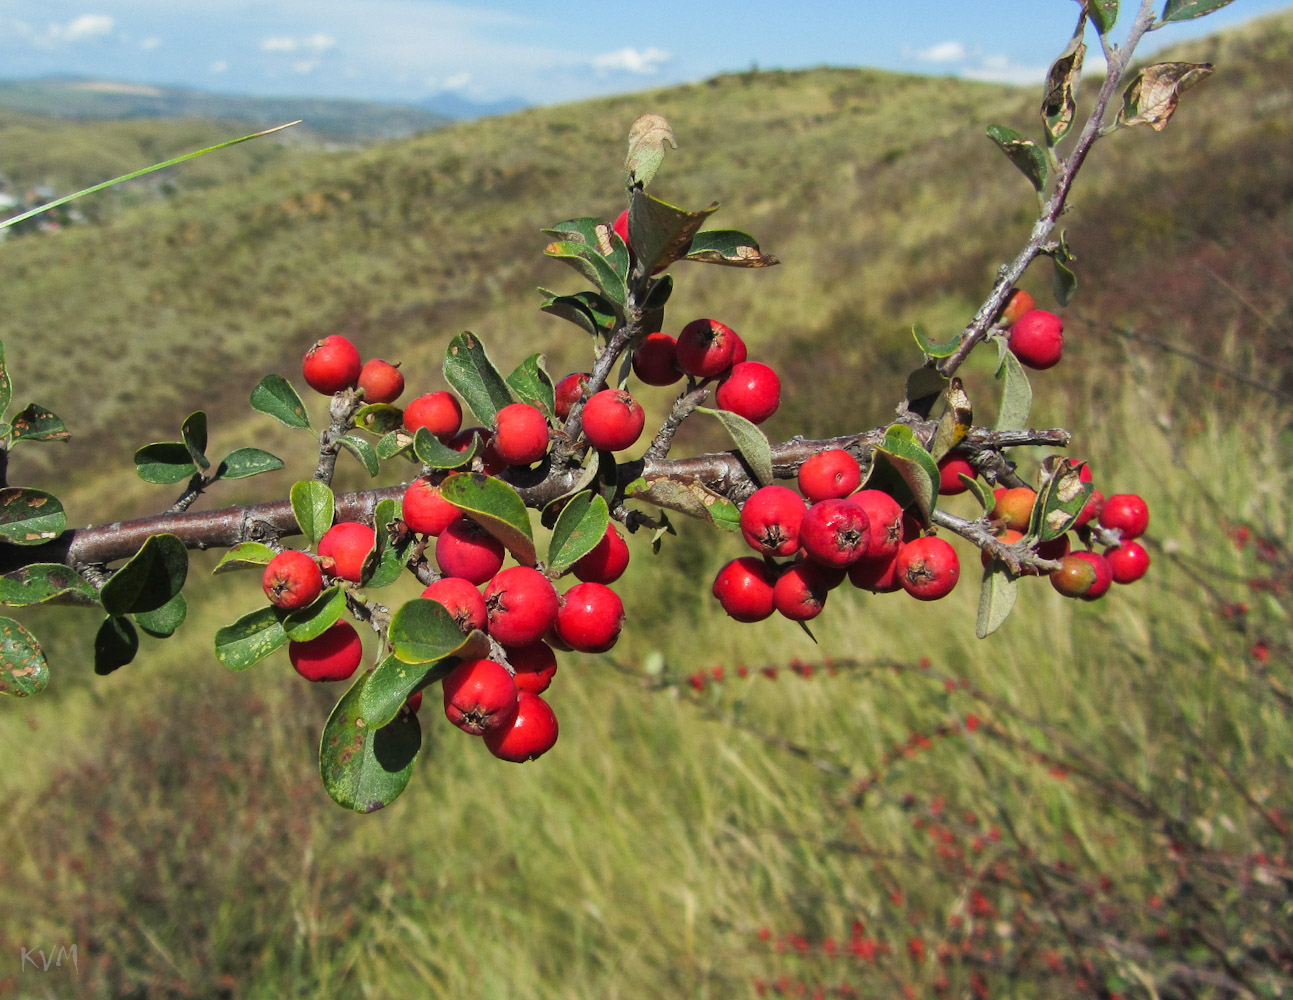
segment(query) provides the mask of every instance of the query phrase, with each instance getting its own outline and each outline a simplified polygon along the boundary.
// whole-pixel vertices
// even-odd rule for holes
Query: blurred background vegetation
[[[552,692],[562,739],[540,763],[511,768],[440,720],[434,697],[421,711],[427,740],[411,787],[394,806],[365,819],[334,807],[316,777],[317,734],[338,691],[305,687],[279,655],[240,677],[225,673],[210,651],[214,629],[260,603],[251,578],[200,580],[183,633],[107,679],[93,678],[88,653],[98,618],[75,611],[18,613],[47,646],[55,679],[46,693],[0,712],[5,844],[0,873],[0,991],[23,996],[718,997],[756,996],[1292,996],[1288,601],[1290,280],[1293,276],[1293,18],[1279,16],[1172,53],[1218,66],[1163,134],[1130,130],[1096,146],[1066,220],[1082,286],[1065,316],[1065,362],[1034,378],[1036,426],[1068,426],[1103,492],[1141,492],[1153,510],[1151,577],[1092,606],[1062,601],[1039,581],[999,634],[974,640],[974,573],[942,604],[838,592],[815,627],[817,646],[786,621],[735,626],[708,596],[714,570],[742,545],[686,524],[657,557],[634,537],[626,634],[610,656],[564,658]],[[470,327],[504,368],[543,350],[554,376],[586,365],[587,347],[571,326],[537,311],[539,285],[574,292],[569,272],[543,257],[541,228],[571,216],[616,214],[626,128],[640,112],[664,113],[681,142],[652,186],[656,196],[693,209],[721,200],[717,224],[747,230],[784,264],[756,274],[679,264],[668,330],[700,315],[723,318],[787,387],[769,436],[836,434],[884,422],[917,360],[912,324],[943,338],[960,329],[1032,225],[1030,187],[982,134],[994,121],[1037,135],[1033,91],[855,69],[733,74],[674,89],[521,112],[349,150],[259,140],[183,166],[166,178],[86,204],[86,224],[12,239],[0,250],[1,332],[19,406],[37,400],[68,421],[73,443],[15,453],[9,480],[57,492],[77,525],[163,510],[173,498],[133,479],[131,454],[200,407],[213,417],[212,451],[254,443],[289,458],[287,471],[216,490],[209,505],[278,497],[312,469],[311,442],[250,413],[247,394],[267,370],[293,377],[310,342],[340,331],[368,355],[403,361],[411,395],[442,386],[438,362],[450,337]],[[68,189],[240,133],[203,121],[74,123],[7,111],[0,118],[0,170],[14,182]],[[79,974],[21,972],[16,954],[77,943]],[[980,423],[995,410],[987,358],[965,371]],[[680,450],[724,446],[709,428],[684,429]],[[1050,275],[1039,267],[1023,284],[1047,307]],[[338,486],[368,482],[351,462]]]

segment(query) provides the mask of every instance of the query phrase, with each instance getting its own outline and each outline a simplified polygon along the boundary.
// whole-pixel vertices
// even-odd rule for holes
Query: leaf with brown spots
[[[49,684],[49,671],[46,659],[39,643],[20,623],[8,618],[0,618],[0,694],[23,697],[38,693]]]
[[[410,779],[413,765],[420,751],[422,738],[420,724],[413,712],[401,712],[388,725],[375,729],[366,726],[360,713],[360,701],[372,674],[363,672],[334,708],[323,730],[320,746],[320,772],[325,788],[332,799],[343,807],[368,814],[387,805],[401,794]]]

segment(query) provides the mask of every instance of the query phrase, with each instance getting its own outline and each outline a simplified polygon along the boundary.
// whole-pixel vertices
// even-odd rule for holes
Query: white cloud
[[[114,19],[108,15],[87,14],[81,16],[64,26],[51,25],[49,30],[53,38],[73,42],[102,36],[111,33],[115,25]]]
[[[224,60],[218,60],[209,64],[208,68],[208,72],[214,74],[220,74],[226,72],[229,67],[229,63]]]
[[[911,54],[918,60],[930,62],[956,62],[965,59],[967,55],[967,49],[963,43],[956,41],[949,41],[938,44],[926,49],[917,51]]]
[[[308,37],[298,38],[287,36],[276,36],[263,39],[259,45],[260,51],[287,53],[304,52],[321,53],[336,46],[337,42],[336,38],[322,33],[317,33]]]
[[[467,72],[462,72],[449,77],[443,81],[443,88],[446,90],[460,90],[467,86],[471,80],[471,74]]]
[[[145,51],[152,51],[162,46],[163,42],[158,36],[151,36],[140,40],[139,47]]]
[[[979,57],[970,65],[963,68],[960,75],[966,78],[980,81],[1022,85],[1041,83],[1046,78],[1048,67],[1041,65],[1029,65],[1016,62],[1005,56],[997,55]]]
[[[670,60],[670,53],[653,46],[644,50],[627,47],[622,49],[594,57],[592,61],[593,67],[599,70],[624,72],[640,75],[652,75],[658,72],[661,66]]]

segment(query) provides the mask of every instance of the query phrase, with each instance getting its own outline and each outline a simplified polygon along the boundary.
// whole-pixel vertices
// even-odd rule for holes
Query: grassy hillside
[[[153,996],[739,997],[769,996],[1218,997],[1293,995],[1293,969],[1277,953],[1289,925],[1290,831],[1290,479],[1285,363],[1289,330],[1291,17],[1192,47],[1219,65],[1164,134],[1124,133],[1097,147],[1067,223],[1084,287],[1068,312],[1065,363],[1035,378],[1037,423],[1071,426],[1104,491],[1139,490],[1152,506],[1152,577],[1093,606],[1059,599],[1043,581],[1027,581],[1013,619],[986,643],[973,639],[974,574],[943,604],[839,592],[808,639],[784,621],[734,626],[708,595],[714,569],[742,546],[687,524],[654,563],[645,539],[634,538],[626,634],[612,657],[564,657],[553,690],[562,740],[540,763],[503,767],[424,706],[425,747],[411,789],[389,810],[361,819],[330,805],[314,771],[319,726],[337,692],[303,686],[279,656],[236,676],[209,654],[212,631],[259,602],[254,579],[206,579],[183,635],[106,679],[86,666],[94,616],[24,615],[47,644],[56,678],[49,691],[0,715],[0,788],[9,804],[0,859],[0,951],[80,942],[79,978],[0,969],[0,994]],[[66,450],[14,456],[10,480],[68,486],[72,519],[96,522],[169,503],[169,493],[123,480],[133,450],[202,406],[216,417],[212,451],[266,427],[245,417],[247,392],[266,369],[295,377],[307,343],[334,330],[355,336],[365,353],[403,359],[414,391],[433,386],[445,341],[470,326],[503,364],[546,349],[555,373],[584,363],[584,345],[568,324],[536,312],[536,284],[574,291],[571,272],[543,259],[541,226],[575,215],[617,212],[624,130],[644,110],[668,115],[681,142],[655,182],[661,197],[693,207],[723,200],[716,222],[752,231],[785,264],[758,274],[682,266],[668,328],[701,314],[723,317],[784,373],[788,392],[770,434],[836,432],[885,419],[914,360],[912,322],[944,335],[959,327],[1030,225],[1029,187],[981,134],[989,121],[1035,132],[1033,92],[859,71],[728,75],[690,87],[522,113],[352,153],[312,153],[237,182],[116,213],[100,226],[7,244],[0,253],[8,304],[0,328],[20,404],[33,397],[61,413],[79,436]],[[993,411],[988,371],[968,372],[979,413]],[[311,466],[304,458],[259,488],[281,491]],[[268,433],[263,443],[287,456],[300,447]],[[1044,304],[1049,274],[1025,281]]]

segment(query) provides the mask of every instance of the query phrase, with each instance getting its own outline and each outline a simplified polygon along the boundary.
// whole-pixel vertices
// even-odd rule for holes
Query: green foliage
[[[520,564],[534,566],[536,554],[529,514],[521,497],[512,487],[497,478],[476,473],[454,473],[441,483],[441,496],[470,516],[488,532],[500,541]]]
[[[568,571],[576,562],[600,543],[610,522],[607,504],[602,496],[586,491],[570,499],[563,508],[554,525],[548,551],[547,573],[555,579]]]

